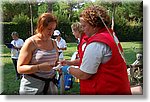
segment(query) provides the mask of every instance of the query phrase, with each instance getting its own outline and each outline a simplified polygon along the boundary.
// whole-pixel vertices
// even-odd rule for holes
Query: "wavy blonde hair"
[[[72,30],[76,31],[80,31],[78,32],[82,34],[83,33],[83,29],[80,22],[76,22],[71,25]]]

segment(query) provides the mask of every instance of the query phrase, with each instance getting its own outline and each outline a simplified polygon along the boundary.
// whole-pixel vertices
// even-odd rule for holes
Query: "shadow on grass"
[[[3,55],[5,54],[1,55],[0,57],[9,58],[12,56],[8,55]]]

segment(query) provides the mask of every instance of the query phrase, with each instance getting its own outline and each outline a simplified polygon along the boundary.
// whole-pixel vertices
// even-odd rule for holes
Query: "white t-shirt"
[[[109,46],[103,43],[99,42],[92,42],[94,43],[90,43],[86,48],[83,56],[82,62],[80,68],[82,71],[90,74],[95,74],[97,71],[100,64],[101,63],[105,63],[111,58],[112,54],[112,52]]]
[[[62,37],[61,39],[58,43],[57,39],[55,39],[56,42],[58,47],[61,48],[67,48],[67,46],[66,42]],[[63,59],[65,57],[63,55],[63,50],[59,50],[58,52],[62,52],[59,56],[59,59]]]
[[[24,42],[22,39],[17,39],[19,40],[12,40],[11,44],[12,44],[17,47],[19,47],[19,48],[23,46]],[[12,48],[11,49],[11,58],[18,59],[19,53],[20,50],[19,50]]]

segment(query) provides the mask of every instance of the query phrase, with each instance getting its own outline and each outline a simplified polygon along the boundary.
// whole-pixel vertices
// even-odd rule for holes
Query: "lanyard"
[[[114,39],[116,38],[115,35],[114,30],[112,35],[104,21],[98,12],[98,15],[100,18],[105,27],[110,35],[113,39],[118,49],[120,54],[126,64],[126,61],[124,57],[122,52],[121,51],[121,50],[118,45],[118,42]],[[93,3],[91,1],[92,6],[94,7]]]

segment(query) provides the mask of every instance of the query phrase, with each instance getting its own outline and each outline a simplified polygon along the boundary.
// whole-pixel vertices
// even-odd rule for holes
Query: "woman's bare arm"
[[[27,39],[24,44],[21,50],[20,51],[20,52],[17,64],[17,69],[18,73],[23,74],[31,74],[36,72],[40,70],[41,71],[48,71],[54,67],[52,66],[47,62],[40,64],[33,65],[29,64],[32,58],[33,51],[37,48],[36,47],[30,39]]]

